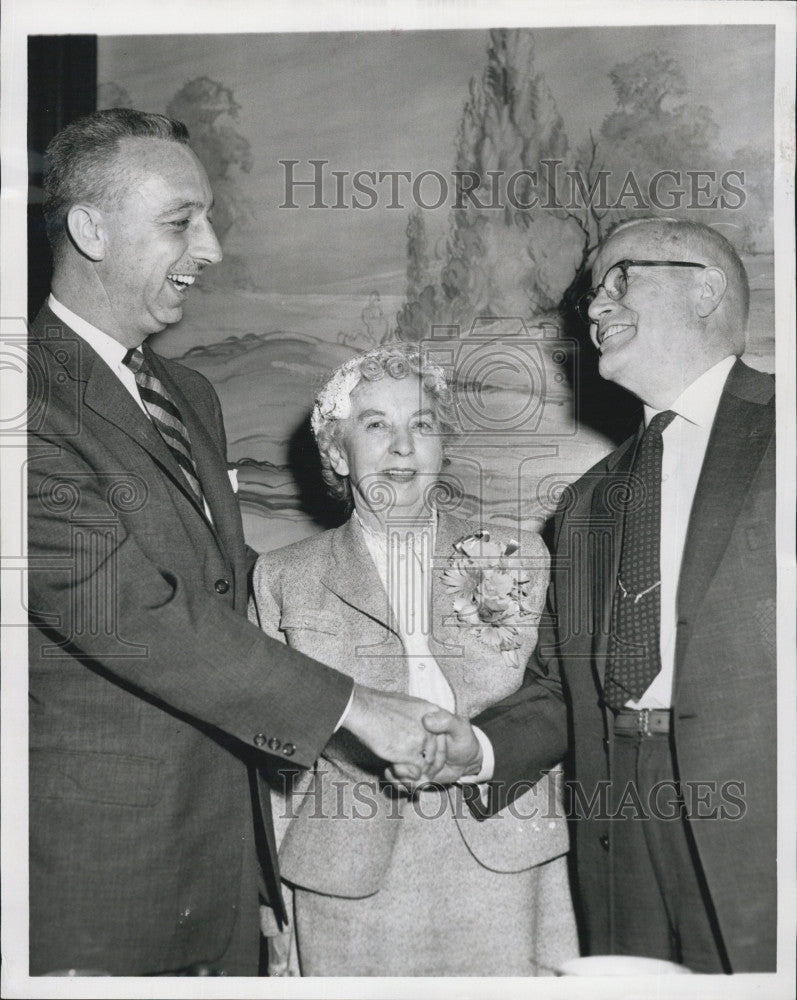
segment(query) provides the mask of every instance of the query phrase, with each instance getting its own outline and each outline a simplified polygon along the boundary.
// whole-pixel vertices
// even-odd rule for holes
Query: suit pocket
[[[114,753],[70,751],[31,748],[29,759],[30,795],[32,799],[57,799],[142,807],[154,805],[161,796],[160,772],[162,763],[158,759],[139,756],[118,755]]]
[[[499,873],[520,872],[549,861],[566,853],[569,848],[569,836],[563,807],[561,801],[561,769],[557,766],[504,809],[482,822],[474,817],[464,800],[462,787],[455,785],[450,787],[449,793],[460,834],[472,855],[484,867]]]
[[[290,610],[283,613],[280,623],[280,630],[285,631],[293,629],[305,629],[331,635],[337,635],[340,630],[340,618],[336,613],[316,610]]]

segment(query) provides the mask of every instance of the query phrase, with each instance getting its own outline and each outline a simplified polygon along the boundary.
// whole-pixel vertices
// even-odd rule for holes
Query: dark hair
[[[115,161],[120,140],[128,138],[152,138],[187,144],[190,138],[185,124],[162,115],[121,108],[98,111],[75,120],[55,136],[46,149],[44,159],[44,191],[43,210],[48,240],[56,256],[67,239],[66,220],[69,209],[80,201],[103,206],[115,203],[127,189],[124,177],[124,165]]]

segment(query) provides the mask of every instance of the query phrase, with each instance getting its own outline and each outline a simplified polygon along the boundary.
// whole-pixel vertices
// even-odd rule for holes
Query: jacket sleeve
[[[526,668],[523,684],[511,695],[487,709],[471,721],[485,733],[492,744],[495,757],[495,765],[486,808],[481,808],[477,797],[470,804],[474,812],[492,816],[529,789],[529,784],[539,781],[541,776],[562,760],[568,748],[567,717],[558,665],[555,660],[544,662],[535,650]],[[547,622],[540,628],[540,644],[549,643],[552,639]]]
[[[292,743],[292,763],[310,767],[328,740],[348,702],[352,686],[351,679],[266,636],[244,616],[198,581],[190,560],[176,566],[154,556],[151,543],[146,552],[139,540],[149,527],[143,519],[133,533],[129,520],[116,519],[114,532],[98,532],[92,547],[80,542],[82,526],[100,526],[108,520],[107,485],[78,450],[55,432],[30,435],[29,447],[28,506],[29,600],[33,622],[40,628],[38,663],[52,657],[53,668],[77,660],[176,710],[272,754]],[[110,610],[126,643],[121,654],[107,656],[108,636],[92,626],[91,613],[104,602],[113,606]]]
[[[252,592],[249,602],[248,612],[249,620],[255,624],[264,632],[276,640],[288,645],[283,632],[278,631],[281,618],[281,609],[275,591],[277,571],[269,559],[268,554],[259,557],[254,567],[252,575]]]

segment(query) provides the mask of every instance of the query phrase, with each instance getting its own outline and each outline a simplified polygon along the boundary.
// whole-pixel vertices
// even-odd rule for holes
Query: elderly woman
[[[456,503],[442,475],[444,436],[452,430],[450,393],[442,369],[423,363],[416,350],[394,344],[347,361],[331,377],[315,402],[312,423],[326,480],[333,494],[354,508],[345,525],[260,557],[255,572],[252,617],[271,635],[373,687],[417,695],[471,717],[520,686],[524,664],[535,645],[539,615],[547,583],[548,554],[538,535],[523,532],[518,539],[496,537],[442,510]],[[464,788],[428,786],[409,797],[380,782],[385,765],[344,732],[338,732],[313,770],[274,800],[283,877],[292,890],[294,942],[302,975],[517,975],[544,975],[577,952],[566,868],[567,831],[558,806],[555,771],[526,792],[502,815],[477,823],[466,806]],[[284,937],[271,940],[272,956],[286,951]]]

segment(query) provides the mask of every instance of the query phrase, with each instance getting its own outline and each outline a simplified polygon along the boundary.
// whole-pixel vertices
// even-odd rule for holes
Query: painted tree
[[[719,208],[695,208],[689,188],[692,182],[687,171],[714,170],[717,175],[737,160],[721,147],[719,127],[709,106],[693,103],[680,62],[663,50],[652,50],[613,67],[609,74],[617,104],[602,122],[597,135],[577,151],[575,167],[582,180],[582,190],[596,192],[578,207],[568,207],[561,212],[579,227],[581,242],[580,258],[572,280],[563,293],[562,304],[567,308],[582,289],[591,254],[613,225],[626,219],[654,214],[686,218],[717,225],[740,249],[749,247],[755,226],[735,211]],[[650,203],[649,181],[662,171],[671,171],[681,179],[672,185],[685,191],[685,197],[670,198],[666,183],[659,190],[661,207]],[[600,198],[602,183],[607,197]]]
[[[419,294],[427,284],[429,279],[429,269],[428,244],[423,214],[420,209],[415,209],[410,215],[406,231],[407,241],[407,254],[408,258],[406,295],[409,300]]]
[[[526,30],[491,30],[486,66],[480,79],[472,79],[457,134],[455,168],[463,179],[456,208],[452,209],[449,234],[443,259],[436,262],[437,278],[420,288],[408,286],[406,303],[397,320],[402,335],[412,339],[428,335],[432,322],[454,324],[467,331],[478,317],[518,316],[528,318],[555,308],[563,287],[562,272],[571,274],[577,260],[577,236],[572,220],[560,218],[545,209],[523,209],[515,206],[529,202],[534,182],[524,171],[538,171],[542,159],[563,159],[568,151],[563,122],[543,74],[536,71],[533,34]],[[417,242],[408,231],[409,268],[416,267]],[[506,182],[516,174],[508,199]]]
[[[214,224],[219,239],[222,243],[233,226],[251,216],[252,206],[240,184],[241,174],[249,173],[252,166],[251,144],[235,127],[241,107],[235,100],[231,89],[205,75],[187,82],[175,95],[165,109],[168,116],[182,121],[188,128],[191,138],[191,144],[206,169],[215,195]]]
[[[128,91],[116,82],[111,81],[99,85],[97,93],[97,109],[133,108],[134,106],[132,99]]]
[[[771,156],[752,144],[734,152],[723,147],[719,128],[710,107],[694,103],[682,67],[670,53],[654,49],[613,67],[609,73],[617,104],[584,143],[570,151],[561,116],[543,75],[534,68],[534,34],[526,30],[492,30],[482,79],[472,79],[457,134],[455,167],[480,181],[452,212],[445,258],[436,262],[436,279],[420,289],[407,287],[407,302],[399,317],[399,328],[410,336],[427,335],[432,322],[455,324],[466,330],[475,317],[515,315],[530,318],[552,310],[568,312],[586,284],[591,254],[614,224],[637,215],[681,216],[715,225],[742,250],[771,248]],[[571,198],[572,186],[549,191],[551,208],[515,209],[505,197],[501,209],[481,207],[494,201],[493,177],[508,178],[525,170],[537,172],[515,186],[515,199],[526,204],[534,194],[546,198],[544,160],[556,161],[579,178],[579,196]],[[743,205],[694,207],[689,171],[715,171],[714,194],[719,176],[729,168],[745,172]],[[672,184],[686,190],[680,204],[651,204],[648,183],[660,171],[673,171],[680,179]],[[415,251],[412,239],[407,240],[411,267]]]
[[[719,128],[709,107],[694,103],[690,98],[684,75],[679,63],[661,50],[654,50],[643,54],[627,63],[618,64],[609,74],[617,100],[617,108],[605,118],[599,133],[608,157],[627,168],[636,168],[644,176],[647,170],[650,175],[664,168],[682,170],[704,166],[711,155],[718,151]]]
[[[568,145],[561,116],[543,74],[536,71],[534,56],[534,35],[527,30],[491,30],[485,70],[480,81],[472,80],[457,138],[456,170],[479,176],[480,180],[471,197],[463,197],[464,206],[453,211],[452,229],[441,283],[447,300],[455,305],[456,321],[479,316],[530,316],[555,307],[558,298],[559,273],[572,256],[573,232],[569,221],[556,218],[544,209],[523,209],[515,206],[528,203],[535,181],[523,171],[539,172],[541,160],[565,158]],[[502,209],[481,206],[494,204],[493,177],[498,177]],[[513,199],[505,188],[513,175],[521,181],[514,184]]]
[[[735,217],[722,232],[743,252],[772,252],[774,245],[773,214],[774,177],[771,151],[759,145],[748,144],[735,150],[728,159],[739,176],[744,176],[744,206],[733,213]]]
[[[405,301],[396,318],[396,335],[401,339],[407,341],[419,341],[428,335],[437,313],[436,290],[430,274],[427,236],[423,213],[419,208],[410,213],[406,231],[407,243],[407,261],[405,295]]]

